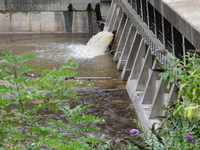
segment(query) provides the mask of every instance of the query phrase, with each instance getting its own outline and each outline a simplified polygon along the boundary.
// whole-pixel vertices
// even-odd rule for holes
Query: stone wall
[[[95,4],[100,3],[100,0],[0,0],[0,10],[5,11],[59,11],[63,10],[64,11],[68,10],[68,7],[70,3],[72,4],[74,9],[77,10],[86,10],[88,4],[91,3],[93,8],[95,8]]]
[[[92,12],[16,12],[14,13],[8,12],[6,13],[0,13],[0,33],[53,33],[97,33],[98,29],[96,21],[96,13]]]

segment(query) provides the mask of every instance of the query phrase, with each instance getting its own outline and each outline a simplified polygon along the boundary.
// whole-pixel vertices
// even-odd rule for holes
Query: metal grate
[[[141,4],[140,0],[137,0],[136,3],[137,7],[136,11],[137,9],[137,13],[142,19],[142,13]]]
[[[157,34],[157,38],[163,43],[163,33],[159,30]]]
[[[149,3],[148,4],[148,11],[149,17],[148,15],[149,21],[149,29],[152,30],[152,31],[155,35],[155,23],[154,14],[154,10],[153,6]]]
[[[143,16],[143,20],[148,26],[148,20],[147,13],[147,9],[146,0],[142,0],[142,6]]]
[[[181,59],[183,59],[183,44],[182,35],[174,26],[173,28],[174,42],[174,48],[175,52],[174,50],[176,56]]]
[[[136,0],[132,0],[132,4],[131,2],[132,8],[136,10]]]
[[[155,11],[155,15],[156,19],[155,17],[156,23],[156,34],[158,39],[163,43],[163,35],[162,22],[162,16],[156,9]]]
[[[166,44],[166,48],[169,52],[173,53],[173,46],[171,42],[167,40],[165,44]]]

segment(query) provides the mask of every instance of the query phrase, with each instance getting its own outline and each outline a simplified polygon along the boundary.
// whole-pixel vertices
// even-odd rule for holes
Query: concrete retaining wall
[[[0,0],[0,10],[5,11],[62,11],[60,10],[67,11],[68,9],[68,7],[70,3],[73,4],[73,8],[76,10],[86,10],[88,4],[91,3],[93,8],[95,8],[95,4],[100,3],[100,0]]]
[[[15,12],[13,13],[0,13],[0,33],[10,33],[8,32],[17,33],[27,32],[32,33],[84,33],[94,33],[98,32],[98,27],[96,21],[96,13],[92,12]]]
[[[109,8],[110,10],[111,0],[101,0],[101,7],[100,5],[101,9],[101,13],[102,19],[106,19],[106,18],[108,14]]]
[[[166,88],[167,83],[162,81],[162,77],[158,76],[159,72],[155,70],[159,67],[159,62],[166,64],[165,62],[169,62],[168,58],[160,53],[156,53],[155,50],[156,48],[163,49],[164,45],[158,40],[156,36],[143,21],[128,2],[123,0],[113,0],[111,5],[104,29],[111,32],[116,30],[115,38],[113,42],[112,50],[110,51],[115,51],[114,60],[117,64],[117,70],[122,71],[121,76],[123,80],[127,80],[126,88],[130,98],[131,99],[139,119],[142,124],[147,127],[151,126],[154,122],[159,122],[159,117],[164,117],[166,112],[162,109],[164,104],[168,104],[172,101],[177,99],[175,91],[176,87],[173,83],[171,87],[168,91]]]

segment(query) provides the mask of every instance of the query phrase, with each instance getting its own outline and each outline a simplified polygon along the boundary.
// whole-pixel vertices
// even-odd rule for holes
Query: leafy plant
[[[167,108],[172,112],[168,112],[170,115],[166,118],[162,118],[161,122],[159,123],[154,123],[151,128],[144,128],[142,124],[135,120],[133,121],[138,123],[138,132],[131,135],[132,140],[130,140],[134,145],[138,147],[138,149],[147,150],[175,150],[179,149],[192,150],[196,150],[200,148],[200,138],[199,134],[200,132],[198,119],[197,121],[192,123],[181,116],[179,115],[173,115],[173,110],[170,109],[172,108]],[[133,138],[138,138],[142,139],[139,142],[134,140]]]
[[[65,81],[63,78],[75,76],[77,72],[73,71],[79,65],[71,59],[65,62],[60,68],[51,70],[44,70],[40,77],[35,77],[31,72],[42,68],[40,67],[26,64],[26,62],[36,57],[37,56],[32,54],[18,55],[14,55],[13,52],[6,50],[2,50],[3,56],[0,57],[0,80],[4,81],[5,84],[0,84],[0,149],[29,149],[52,148],[61,150],[64,149],[91,149],[95,144],[100,142],[97,138],[86,135],[85,133],[89,131],[98,131],[98,128],[93,124],[103,122],[103,119],[90,115],[86,115],[82,112],[92,105],[78,106],[72,109],[65,100],[69,99],[79,99],[72,88],[73,86],[84,83],[76,80],[72,81]],[[58,113],[63,115],[62,120],[58,120],[51,118],[49,118],[44,114],[50,111],[52,113]],[[27,75],[31,76],[33,78],[27,78]]]
[[[166,72],[161,72],[160,75],[164,81],[168,81],[167,89],[168,87],[168,90],[173,82],[179,87],[177,101],[173,102],[168,106],[163,106],[167,113],[167,118],[161,118],[160,123],[154,123],[151,128],[148,129],[144,128],[142,124],[135,120],[133,121],[138,123],[138,129],[134,129],[130,131],[133,138],[134,137],[138,137],[142,139],[139,143],[133,140],[131,142],[140,149],[149,150],[175,150],[180,149],[191,150],[195,150],[200,149],[200,127],[199,129],[200,114],[199,116],[200,108],[200,61],[198,53],[193,53],[189,52],[185,55],[183,61],[170,54],[165,57],[170,57],[171,61],[171,65],[167,68],[162,68]]]
[[[187,106],[185,105],[180,105],[180,107],[173,113],[178,113],[180,109],[185,109],[184,114],[184,116],[190,119],[198,117],[199,119],[200,115],[199,116],[200,108],[200,63],[199,54],[195,53],[188,52],[186,56],[185,54],[183,61],[179,59],[174,56],[171,57],[171,64],[174,64],[165,69],[165,72],[160,73],[160,76],[162,76],[164,80],[164,81],[168,80],[168,85],[167,87],[169,90],[171,83],[177,83],[178,87],[179,87],[178,94],[178,99],[180,99],[186,103],[187,103]],[[183,108],[183,106],[186,106],[186,107]]]

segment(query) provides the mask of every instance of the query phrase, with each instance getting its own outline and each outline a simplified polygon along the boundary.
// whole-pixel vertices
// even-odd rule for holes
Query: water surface
[[[94,57],[89,57],[82,53],[86,46],[86,44],[89,40],[91,36],[75,36],[57,35],[53,35],[49,34],[44,36],[38,35],[14,35],[16,36],[9,35],[5,35],[5,40],[1,34],[0,37],[0,49],[5,49],[12,50],[16,54],[27,54],[32,53],[37,55],[35,60],[28,62],[31,64],[41,66],[45,69],[53,69],[54,67],[58,67],[68,59],[73,58],[79,64],[79,68],[77,70],[78,74],[77,77],[87,77],[86,80],[90,80],[96,84],[93,86],[85,86],[73,87],[79,90],[76,94],[80,97],[80,101],[72,100],[69,102],[72,107],[82,104],[95,104],[86,110],[85,113],[94,115],[105,119],[105,123],[97,125],[101,128],[101,133],[110,139],[114,139],[121,138],[125,137],[129,135],[129,130],[132,129],[134,124],[128,118],[137,119],[136,114],[130,99],[125,88],[126,82],[119,79],[121,72],[117,71],[116,64],[113,60],[113,55],[109,54],[106,54]],[[63,116],[61,114],[57,114],[50,112],[43,115],[49,118],[62,119]],[[105,77],[111,77],[106,79]],[[104,79],[100,78],[104,77]]]
[[[82,53],[86,46],[86,43],[89,41],[90,37],[85,37],[81,36],[77,37],[72,36],[68,37],[69,36],[63,36],[65,37],[49,38],[48,37],[44,38],[29,39],[10,41],[10,43],[3,42],[7,44],[2,44],[0,45],[0,49],[6,49],[11,50],[16,54],[26,54],[30,53],[38,55],[37,56],[33,61],[29,62],[33,65],[42,66],[44,70],[45,69],[53,69],[54,67],[58,67],[62,64],[67,60],[71,58],[75,58],[73,59],[79,64],[79,68],[77,69],[78,75],[76,76],[81,77],[118,77],[120,76],[120,72],[116,70],[116,65],[112,59],[113,55],[108,54],[102,55],[95,57],[88,57],[84,54]]]

